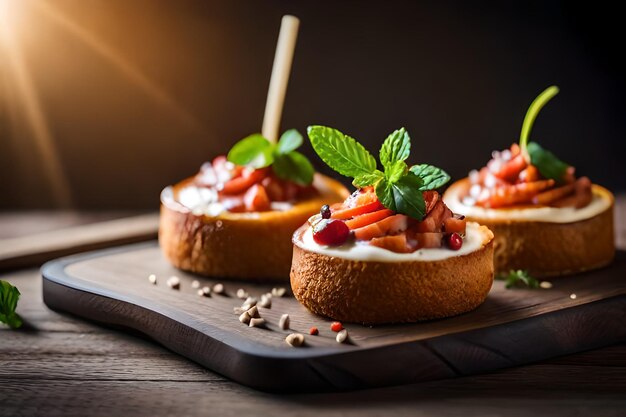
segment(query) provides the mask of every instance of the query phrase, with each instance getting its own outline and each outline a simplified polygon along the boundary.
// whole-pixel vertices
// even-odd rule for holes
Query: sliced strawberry
[[[264,187],[259,184],[255,184],[246,191],[243,198],[244,203],[247,210],[248,211],[256,212],[269,210],[271,205],[270,200],[268,196]]]
[[[331,218],[338,219],[349,219],[363,214],[372,212],[383,208],[383,205],[377,200],[370,202],[363,205],[339,210],[332,212]]]
[[[369,243],[370,245],[378,247],[389,250],[393,252],[400,253],[407,253],[412,252],[412,248],[408,245],[407,240],[407,235],[403,233],[398,235],[373,238]]]
[[[413,236],[417,241],[418,248],[438,248],[442,246],[442,242],[443,234],[441,233],[417,233]]]
[[[271,201],[285,201],[285,193],[281,181],[274,176],[270,175],[265,178],[261,181],[261,185],[263,185]]]
[[[494,173],[495,176],[506,181],[513,182],[517,179],[521,171],[525,169],[528,165],[528,163],[523,155],[519,154],[503,164],[499,171]]]
[[[376,237],[381,237],[387,235],[393,235],[404,231],[408,228],[409,220],[408,216],[400,214],[398,214],[388,217],[375,223],[353,230],[357,240],[370,240]]]
[[[425,203],[425,215],[429,215],[427,214],[434,208],[438,201],[439,201],[440,197],[439,193],[437,191],[429,190],[430,191],[425,191],[423,192],[423,196]]]
[[[448,217],[443,222],[443,230],[447,233],[457,233],[461,234],[465,233],[466,229],[466,219],[464,218]]]
[[[382,209],[373,212],[364,214],[357,216],[352,219],[345,222],[347,226],[351,229],[355,229],[366,226],[381,220],[394,214],[393,210],[386,209]]]
[[[441,231],[441,226],[443,219],[443,217],[446,212],[446,207],[442,200],[438,200],[435,204],[429,213],[422,221],[418,222],[411,228],[420,233],[437,232]]]
[[[221,193],[229,195],[235,194],[239,194],[244,192],[254,185],[258,183],[266,177],[268,173],[268,169],[264,168],[263,169],[251,170],[253,171],[244,170],[242,176],[234,178],[229,181],[225,183]]]

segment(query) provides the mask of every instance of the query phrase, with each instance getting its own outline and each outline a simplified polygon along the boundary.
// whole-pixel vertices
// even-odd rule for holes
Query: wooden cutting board
[[[602,270],[552,280],[552,289],[505,289],[502,282],[496,281],[486,302],[475,311],[452,318],[408,325],[364,326],[357,324],[345,324],[350,336],[348,344],[339,344],[329,327],[330,321],[310,313],[292,297],[273,298],[271,309],[260,308],[261,315],[268,321],[267,329],[251,328],[239,322],[233,309],[243,302],[234,295],[240,287],[258,298],[277,284],[256,284],[202,278],[175,269],[162,257],[156,241],[98,251],[49,262],[42,268],[44,301],[52,309],[64,311],[105,324],[139,331],[175,352],[245,385],[268,391],[319,391],[352,389],[410,383],[486,372],[604,346],[626,340],[626,252],[619,252],[613,265]],[[203,286],[223,282],[227,295],[198,296],[191,284],[196,278]],[[284,343],[289,332],[300,332],[306,335],[305,347],[293,348]],[[278,321],[282,313],[289,313],[291,320],[291,331],[279,330]],[[179,290],[170,289],[165,282],[172,275],[178,276],[182,282]],[[318,326],[319,336],[308,336],[308,328]],[[149,284],[149,274],[157,275],[157,285]]]

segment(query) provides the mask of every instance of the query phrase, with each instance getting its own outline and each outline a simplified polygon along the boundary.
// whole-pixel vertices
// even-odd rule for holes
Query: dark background
[[[283,129],[297,127],[302,133],[309,124],[327,124],[352,135],[375,152],[388,133],[404,125],[414,138],[411,162],[429,162],[443,167],[456,179],[486,162],[492,150],[505,148],[518,139],[523,117],[532,99],[547,86],[557,84],[562,91],[539,115],[532,137],[586,175],[616,191],[626,190],[622,158],[626,157],[624,103],[623,26],[617,10],[606,4],[545,1],[474,2],[456,1],[238,1],[49,0],[44,8],[27,3],[12,11],[14,35],[46,128],[70,187],[73,207],[92,209],[156,209],[160,188],[194,173],[204,161],[227,151],[236,140],[260,129],[281,15],[288,13],[301,17],[301,27],[283,119]],[[15,82],[16,71],[3,56],[0,60],[0,204],[0,209],[41,208],[68,204],[54,197],[38,141]],[[306,143],[305,151],[322,171],[327,172]]]

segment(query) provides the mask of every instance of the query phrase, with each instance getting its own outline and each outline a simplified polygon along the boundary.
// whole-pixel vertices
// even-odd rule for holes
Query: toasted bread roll
[[[293,236],[293,257],[291,273],[291,287],[296,298],[307,308],[314,313],[340,321],[373,324],[409,322],[447,317],[470,311],[478,306],[485,300],[493,282],[493,234],[486,227],[474,225],[472,229],[476,239],[480,239],[475,250],[459,255],[448,249],[450,256],[436,260],[415,260],[414,254],[393,254],[394,258],[407,259],[406,261],[359,260],[332,256],[321,251],[311,250],[303,242],[303,236],[309,228],[305,224]]]
[[[524,269],[536,277],[567,275],[605,266],[613,260],[615,251],[613,219],[614,197],[609,191],[598,185],[592,185],[593,198],[591,204],[583,209],[543,207],[532,207],[493,209],[471,207],[464,205],[461,201],[469,186],[469,179],[464,179],[456,182],[450,186],[444,195],[444,201],[456,212],[467,216],[468,220],[478,222],[490,228],[494,232],[495,266],[496,273],[505,273],[513,269]]]
[[[197,215],[176,201],[175,197],[177,190],[189,183],[189,179],[174,186],[164,189],[161,195],[161,212],[159,232],[159,241],[163,254],[175,266],[183,270],[209,276],[224,278],[238,278],[258,281],[267,280],[288,280],[292,252],[291,237],[294,231],[312,215],[319,211],[322,204],[330,204],[344,200],[350,193],[337,181],[319,174],[315,174],[314,185],[319,192],[315,197],[295,203],[291,209],[284,211],[272,211],[249,213],[235,213],[225,212],[217,216]]]

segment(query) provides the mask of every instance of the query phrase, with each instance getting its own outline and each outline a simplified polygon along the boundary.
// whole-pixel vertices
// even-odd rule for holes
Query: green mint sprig
[[[496,276],[496,279],[505,281],[505,288],[510,289],[514,287],[526,286],[527,287],[533,289],[539,288],[540,284],[538,280],[530,276],[529,272],[525,270],[510,270],[508,274],[501,274]]]
[[[5,281],[0,280],[0,323],[3,323],[14,329],[21,327],[22,321],[19,315],[15,312],[20,295],[19,291],[16,287]]]
[[[523,122],[519,143],[522,153],[527,156],[530,163],[537,167],[542,176],[549,179],[553,179],[558,182],[562,182],[569,164],[562,161],[549,151],[544,149],[535,142],[529,142],[530,133],[534,123],[540,111],[552,98],[558,94],[559,90],[558,86],[551,86],[538,95],[531,104],[527,112]]]
[[[411,145],[409,133],[403,128],[396,130],[385,139],[379,152],[379,157],[383,170],[379,170],[375,159],[362,145],[353,138],[333,128],[315,125],[308,127],[307,132],[313,148],[323,161],[331,168],[340,174],[353,179],[353,184],[357,187],[373,186],[380,202],[387,208],[420,220],[425,216],[425,204],[422,192],[435,189],[440,187],[449,181],[449,175],[439,168],[425,164],[408,167],[405,161],[409,157]]]
[[[307,157],[301,153],[295,150],[303,144],[303,136],[295,129],[291,129],[284,132],[277,143],[273,143],[258,133],[253,134],[237,142],[229,152],[227,156],[228,161],[238,165],[251,167],[257,169],[271,166],[274,173],[280,178],[301,185],[309,185],[313,182],[314,169]]]

